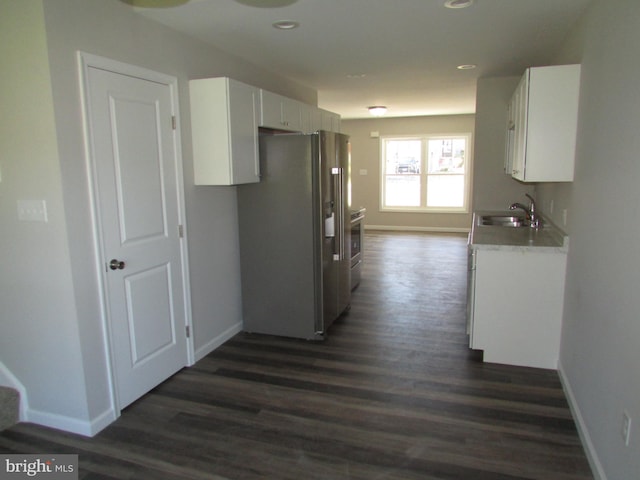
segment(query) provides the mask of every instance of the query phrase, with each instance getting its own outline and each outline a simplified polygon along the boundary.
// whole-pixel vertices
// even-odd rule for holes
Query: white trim
[[[409,226],[396,226],[374,225],[370,225],[366,224],[365,227],[365,231],[368,232],[372,230],[395,231],[413,231],[422,232],[445,233],[469,233],[471,228],[449,227],[431,227]]]
[[[0,361],[0,385],[13,388],[19,392],[19,421],[26,421],[26,413],[28,410],[28,399],[27,390],[17,377],[10,371],[2,361]]]
[[[99,295],[101,306],[100,312],[103,338],[107,359],[111,408],[85,427],[81,426],[84,422],[77,423],[80,431],[95,432],[95,428],[103,429],[107,424],[102,422],[115,420],[120,415],[115,376],[115,363],[113,359],[112,337],[108,320],[107,285],[102,262],[104,248],[100,231],[100,212],[97,199],[98,181],[93,160],[95,156],[92,150],[91,135],[89,124],[90,115],[88,97],[89,88],[88,81],[88,68],[96,68],[155,82],[169,86],[171,94],[172,115],[176,117],[176,127],[174,133],[177,196],[179,221],[182,226],[183,236],[180,240],[180,250],[182,266],[185,325],[192,331],[192,312],[190,291],[186,215],[180,122],[178,106],[178,81],[176,77],[133,65],[80,51],[77,54],[83,123],[84,147],[85,162],[87,169],[87,182],[90,195],[94,261],[98,273]],[[187,355],[185,366],[192,365],[194,361],[194,345],[193,336],[186,338],[187,346]],[[69,423],[63,419],[62,424]]]
[[[71,417],[30,409],[26,413],[26,421],[40,425],[65,431],[89,437],[91,437],[95,435],[111,423],[116,420],[117,416],[115,412],[110,409],[105,411],[90,421],[86,421]]]
[[[240,322],[233,325],[204,345],[196,350],[195,355],[195,361],[197,362],[216,349],[228,340],[238,333],[242,331],[243,324]]]
[[[558,360],[558,372],[561,383],[569,404],[570,409],[577,427],[578,432],[595,480],[608,480],[598,456],[590,436],[588,429],[573,392],[569,381],[564,372],[561,362]]]
[[[100,219],[100,214],[97,204],[97,179],[93,162],[94,154],[91,148],[89,121],[90,117],[88,97],[88,67],[93,66],[99,66],[104,58],[78,51],[77,54],[82,122],[83,133],[84,153],[89,194],[90,210],[92,229],[92,247],[98,283],[98,294],[100,305],[100,321],[104,348],[106,353],[106,358],[110,407],[115,418],[120,415],[117,408],[118,402],[115,383],[115,365],[111,355],[112,349],[111,334],[109,326],[106,296],[106,287],[101,260],[103,247],[99,231]]]

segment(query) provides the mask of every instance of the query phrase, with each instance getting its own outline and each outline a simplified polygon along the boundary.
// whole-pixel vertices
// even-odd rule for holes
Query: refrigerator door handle
[[[336,210],[338,223],[337,227],[336,240],[334,247],[333,261],[340,261],[345,259],[344,231],[345,229],[343,188],[344,174],[344,169],[335,167],[331,169],[334,176],[336,201]]]

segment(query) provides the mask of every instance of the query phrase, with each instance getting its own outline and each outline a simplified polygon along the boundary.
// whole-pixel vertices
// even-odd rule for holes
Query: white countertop
[[[477,217],[481,215],[514,215],[509,211],[479,211],[474,213],[473,218],[472,229],[469,235],[469,247],[478,249],[525,250],[540,250],[561,253],[566,253],[568,249],[568,236],[554,225],[543,218],[543,224],[542,228],[493,226],[477,225]]]

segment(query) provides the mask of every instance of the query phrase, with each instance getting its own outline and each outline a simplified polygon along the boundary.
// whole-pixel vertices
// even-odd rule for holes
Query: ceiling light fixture
[[[273,23],[272,25],[274,28],[282,30],[291,30],[296,28],[300,26],[299,22],[294,21],[290,20],[283,20]]]
[[[121,0],[122,2],[134,7],[143,8],[170,8],[185,4],[189,2],[189,0]]]
[[[465,64],[461,65],[457,65],[459,66],[455,67],[459,70],[468,70],[475,69],[477,66],[474,64]]]
[[[446,0],[444,4],[445,8],[456,9],[460,9],[470,7],[474,2],[474,0]]]
[[[235,0],[236,2],[247,6],[261,8],[275,8],[284,7],[293,4],[298,0]]]
[[[387,110],[387,106],[371,106],[367,108],[369,112],[372,116],[381,116],[385,114]]]

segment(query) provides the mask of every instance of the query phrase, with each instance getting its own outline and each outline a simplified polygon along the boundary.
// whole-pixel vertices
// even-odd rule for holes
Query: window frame
[[[380,147],[379,160],[380,174],[379,197],[379,208],[381,212],[416,213],[457,213],[466,214],[470,213],[471,177],[473,153],[472,132],[463,132],[461,133],[402,135],[388,135],[380,136]],[[466,144],[466,152],[464,178],[463,206],[459,207],[430,207],[426,205],[427,199],[427,185],[429,176],[438,175],[428,173],[428,144],[430,140],[453,139],[459,139],[464,137]],[[421,148],[420,183],[421,190],[420,195],[420,206],[413,207],[409,206],[385,206],[386,168],[386,143],[393,140],[421,140]]]

